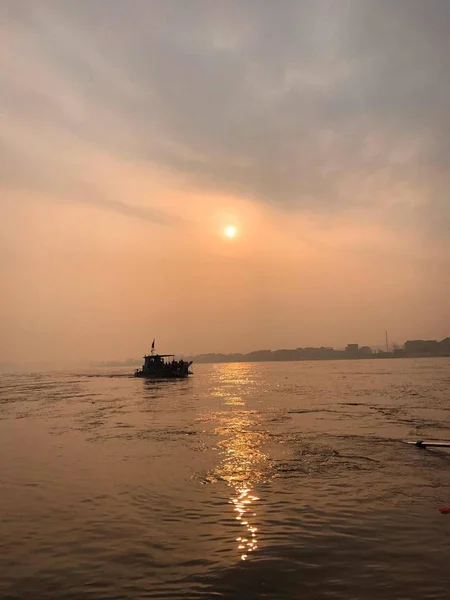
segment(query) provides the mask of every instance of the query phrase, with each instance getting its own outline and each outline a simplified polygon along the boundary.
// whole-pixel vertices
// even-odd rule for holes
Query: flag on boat
[[[155,345],[155,339],[153,339],[152,346],[151,345],[152,351],[154,349]]]

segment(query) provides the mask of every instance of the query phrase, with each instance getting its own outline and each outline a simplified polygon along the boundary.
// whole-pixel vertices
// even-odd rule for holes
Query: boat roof
[[[160,357],[171,357],[176,356],[173,354],[156,354],[152,355],[148,355],[144,356],[144,358],[151,357],[151,358],[155,358],[159,356]]]

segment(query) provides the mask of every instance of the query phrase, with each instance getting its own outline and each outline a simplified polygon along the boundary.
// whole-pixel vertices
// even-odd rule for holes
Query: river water
[[[195,599],[200,598],[253,599],[448,599],[450,595],[450,516],[439,513],[439,507],[450,506],[450,450],[425,450],[406,445],[403,439],[450,439],[450,360],[442,359],[194,365],[195,375],[188,380],[156,383],[133,378],[124,369],[0,376],[0,599]]]

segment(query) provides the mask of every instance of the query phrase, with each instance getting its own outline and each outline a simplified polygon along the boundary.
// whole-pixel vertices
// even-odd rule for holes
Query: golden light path
[[[234,510],[239,514],[235,518],[247,529],[243,536],[236,537],[238,544],[238,549],[241,553],[241,559],[246,560],[249,553],[257,549],[258,540],[257,539],[257,527],[252,524],[246,514],[250,510],[252,502],[259,500],[258,497],[250,494],[251,488],[244,488],[239,495],[239,496],[231,498],[231,501],[235,506]],[[256,516],[255,512],[252,516]]]
[[[220,366],[219,384],[214,395],[224,399],[225,409],[215,414],[218,424],[214,432],[222,438],[218,445],[223,450],[224,456],[214,472],[214,478],[227,482],[233,489],[229,502],[233,505],[236,519],[244,530],[236,538],[238,552],[241,560],[247,560],[250,554],[258,548],[258,528],[256,524],[257,514],[255,504],[260,499],[253,491],[255,484],[266,479],[269,469],[269,459],[261,450],[262,445],[269,439],[268,433],[261,431],[260,423],[261,417],[260,412],[247,409],[243,396],[237,393],[246,382],[246,370],[252,369],[247,365],[237,365],[225,364]]]

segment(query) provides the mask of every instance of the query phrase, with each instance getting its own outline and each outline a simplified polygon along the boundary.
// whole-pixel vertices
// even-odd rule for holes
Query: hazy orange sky
[[[0,269],[2,288],[0,303],[0,361],[107,359],[141,357],[156,337],[158,350],[184,353],[247,351],[263,348],[382,343],[386,327],[392,341],[450,336],[450,145],[450,3],[446,0],[225,0],[126,0],[0,0]],[[237,227],[237,237],[228,240],[222,232],[228,224]]]

